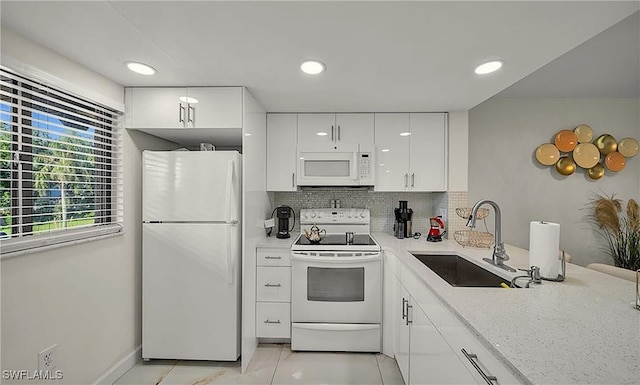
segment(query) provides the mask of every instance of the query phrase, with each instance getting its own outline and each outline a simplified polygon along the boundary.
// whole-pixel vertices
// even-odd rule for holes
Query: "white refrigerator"
[[[240,280],[241,242],[241,155],[235,151],[143,151],[143,225],[142,288],[142,359],[177,359],[235,361],[240,356],[241,288]]]

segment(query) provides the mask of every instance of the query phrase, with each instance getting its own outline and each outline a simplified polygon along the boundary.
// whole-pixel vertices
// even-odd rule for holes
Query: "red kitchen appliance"
[[[433,242],[437,242],[442,241],[442,236],[447,232],[443,229],[445,228],[445,224],[443,221],[441,215],[436,217],[429,218],[430,222],[430,229],[427,237],[427,241]]]

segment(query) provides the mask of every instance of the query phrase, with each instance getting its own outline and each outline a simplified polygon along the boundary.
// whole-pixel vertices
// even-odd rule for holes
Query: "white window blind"
[[[0,253],[4,255],[46,246],[114,233],[122,231],[123,209],[121,122],[122,112],[98,104],[71,94],[34,79],[30,79],[4,67],[0,67]]]

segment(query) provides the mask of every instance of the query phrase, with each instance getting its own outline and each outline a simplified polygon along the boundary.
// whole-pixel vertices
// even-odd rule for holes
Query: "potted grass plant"
[[[596,195],[589,205],[588,221],[596,225],[598,233],[606,240],[607,244],[603,249],[612,259],[615,266],[627,269],[634,270],[640,269],[640,208],[637,202],[633,199],[629,199],[625,208],[622,200],[618,199],[613,195],[609,197],[601,195]]]

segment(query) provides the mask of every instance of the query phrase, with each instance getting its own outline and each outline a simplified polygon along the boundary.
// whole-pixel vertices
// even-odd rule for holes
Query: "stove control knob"
[[[360,213],[360,217],[363,218],[367,217],[366,216],[366,212],[364,211],[363,211]]]
[[[310,215],[311,218],[315,218],[316,216],[316,212],[314,212],[312,211]]]

